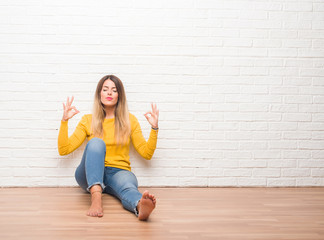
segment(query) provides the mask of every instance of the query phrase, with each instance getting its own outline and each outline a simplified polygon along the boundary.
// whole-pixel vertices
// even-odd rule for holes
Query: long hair
[[[98,82],[94,98],[93,112],[92,119],[92,132],[95,137],[103,138],[103,125],[102,125],[106,115],[106,112],[104,106],[101,101],[101,93],[103,85],[106,80],[110,80],[114,82],[117,89],[118,95],[118,99],[115,110],[115,138],[118,145],[126,144],[130,134],[131,130],[127,103],[126,96],[123,84],[119,78],[113,75],[106,75]]]

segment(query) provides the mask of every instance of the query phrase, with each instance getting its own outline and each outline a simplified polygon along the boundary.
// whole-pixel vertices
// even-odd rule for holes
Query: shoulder
[[[130,113],[129,112],[129,117],[130,121],[137,120],[136,116],[134,114]]]
[[[138,119],[137,118],[134,114],[130,113],[129,112],[129,116],[130,122],[131,124],[136,123],[138,123]]]
[[[131,113],[129,113],[129,117],[131,128],[134,129],[138,127],[139,126],[139,122],[136,116]]]

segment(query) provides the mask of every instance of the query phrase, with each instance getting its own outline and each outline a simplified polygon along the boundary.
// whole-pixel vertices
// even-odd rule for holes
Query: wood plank
[[[0,239],[89,239],[93,240],[110,239],[172,239],[176,240],[185,239],[252,239],[269,240],[277,239],[320,240],[324,239],[324,188],[148,188],[157,198],[157,207],[147,222],[138,221],[135,215],[123,209],[119,201],[113,197],[105,194],[103,200],[105,214],[103,218],[93,218],[85,215],[90,203],[90,196],[78,188],[0,188]]]

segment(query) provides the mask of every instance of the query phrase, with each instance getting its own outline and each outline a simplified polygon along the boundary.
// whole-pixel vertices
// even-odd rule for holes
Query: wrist
[[[158,126],[152,126],[150,127],[154,130],[158,130],[159,129]]]

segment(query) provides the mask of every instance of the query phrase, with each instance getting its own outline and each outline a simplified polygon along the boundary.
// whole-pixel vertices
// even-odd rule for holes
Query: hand
[[[146,113],[144,115],[149,123],[151,124],[152,128],[158,128],[158,124],[159,110],[157,109],[157,105],[152,103],[151,102],[152,111],[149,111]]]
[[[75,106],[71,106],[72,103],[74,99],[73,95],[70,102],[69,97],[67,99],[66,106],[63,102],[63,111],[64,109],[63,114],[62,121],[67,121],[75,115],[79,113],[79,109],[78,111]]]

